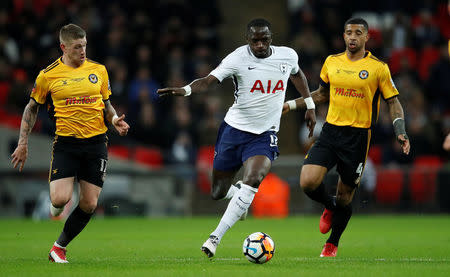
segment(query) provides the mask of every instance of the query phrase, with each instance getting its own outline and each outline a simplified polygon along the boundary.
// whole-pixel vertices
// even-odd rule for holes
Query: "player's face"
[[[69,60],[72,63],[77,66],[82,65],[86,58],[86,51],[87,41],[85,36],[84,38],[72,40],[65,44],[64,43],[63,51],[65,55]]]
[[[347,50],[352,53],[355,53],[365,48],[365,44],[368,40],[369,36],[367,31],[364,26],[365,25],[359,24],[348,24],[345,26],[344,35],[344,39],[346,46]]]
[[[251,27],[249,32],[247,38],[248,43],[253,54],[258,58],[265,58],[269,56],[270,56],[270,45],[272,41],[271,33],[268,27]]]

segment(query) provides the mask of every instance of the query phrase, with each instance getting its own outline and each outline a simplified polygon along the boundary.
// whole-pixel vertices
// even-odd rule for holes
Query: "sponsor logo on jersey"
[[[390,81],[394,89],[397,89],[394,82],[392,78],[390,78]]]
[[[266,87],[264,87],[261,80],[256,80],[251,89],[250,92],[253,93],[256,91],[259,91],[264,94],[265,93],[275,93],[278,91],[284,91],[284,85],[283,80],[279,80],[273,88],[273,90],[271,90],[272,88],[272,81],[270,80],[269,79]]]
[[[349,88],[348,89],[335,87],[335,95],[337,95],[349,97],[359,98],[363,98],[365,97],[364,93],[360,92],[357,91],[357,90]]]
[[[97,97],[82,96],[80,97],[66,98],[66,105],[70,105],[85,104],[92,104],[97,102]]]
[[[364,70],[361,70],[359,73],[359,77],[362,79],[367,79],[369,75],[368,71]]]
[[[90,74],[89,77],[89,81],[94,84],[96,84],[98,81],[98,79],[96,75],[94,74]]]

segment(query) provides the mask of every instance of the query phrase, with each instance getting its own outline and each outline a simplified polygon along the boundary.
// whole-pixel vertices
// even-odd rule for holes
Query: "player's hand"
[[[282,116],[286,114],[290,111],[289,105],[285,102],[283,105],[282,114]]]
[[[314,132],[314,128],[316,123],[315,109],[307,109],[305,115],[305,121],[308,128],[310,132],[309,133],[308,138],[310,138],[312,137]]]
[[[409,139],[402,134],[398,135],[397,139],[399,142],[401,146],[402,150],[404,154],[408,155],[410,151],[410,144]]]
[[[159,97],[170,95],[180,96],[184,96],[186,93],[187,92],[183,89],[185,88],[164,88],[162,89],[158,89],[157,91],[157,95],[158,93]]]
[[[125,116],[125,114],[122,114],[121,116],[114,119],[112,123],[115,128],[121,137],[127,135],[128,131],[130,127],[124,120]]]
[[[19,144],[11,156],[12,158],[11,163],[15,169],[19,164],[19,171],[21,172],[27,159],[28,151],[28,149],[27,144]]]

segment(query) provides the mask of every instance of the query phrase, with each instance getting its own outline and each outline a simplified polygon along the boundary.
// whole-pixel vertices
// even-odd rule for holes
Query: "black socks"
[[[84,228],[88,223],[90,219],[93,214],[89,214],[84,212],[78,205],[70,215],[66,221],[62,232],[56,243],[63,247],[66,247]]]
[[[335,198],[327,194],[326,189],[325,191],[325,186],[322,182],[315,190],[312,190],[304,189],[305,194],[310,198],[313,200],[323,204],[327,209],[333,211],[336,209]]]
[[[338,247],[339,240],[347,225],[352,215],[352,205],[350,204],[348,205],[343,207],[337,206],[335,210],[333,211],[332,222],[332,230],[329,238],[326,242],[331,243]]]

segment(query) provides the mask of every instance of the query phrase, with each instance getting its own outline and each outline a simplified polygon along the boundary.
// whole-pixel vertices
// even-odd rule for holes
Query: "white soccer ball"
[[[268,262],[273,256],[275,250],[275,246],[274,242],[270,236],[262,232],[251,233],[244,241],[243,246],[243,253],[246,258],[251,262],[260,264]]]

